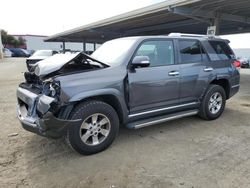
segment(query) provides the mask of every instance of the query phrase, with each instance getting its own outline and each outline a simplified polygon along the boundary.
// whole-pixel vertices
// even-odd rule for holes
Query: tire
[[[81,103],[74,108],[70,115],[70,119],[82,119],[82,123],[80,125],[69,127],[66,137],[66,140],[71,147],[76,151],[81,154],[88,155],[97,153],[102,151],[109,147],[112,143],[117,135],[119,130],[119,119],[117,114],[113,107],[108,104],[101,101],[90,101]]]
[[[202,118],[206,120],[213,120],[218,118],[223,112],[225,107],[226,101],[226,96],[225,91],[222,86],[211,84],[209,86],[205,95],[203,98],[199,111],[199,113],[198,115]],[[218,99],[217,97],[218,95]]]

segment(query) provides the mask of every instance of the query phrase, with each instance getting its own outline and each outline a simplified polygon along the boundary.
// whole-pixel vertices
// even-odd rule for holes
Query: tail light
[[[233,64],[236,68],[240,68],[241,66],[241,62],[237,60],[236,59],[233,63]]]

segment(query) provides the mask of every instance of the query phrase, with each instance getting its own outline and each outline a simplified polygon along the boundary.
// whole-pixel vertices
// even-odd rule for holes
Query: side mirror
[[[150,64],[150,60],[148,56],[135,56],[132,61],[132,66],[135,67],[148,67]]]

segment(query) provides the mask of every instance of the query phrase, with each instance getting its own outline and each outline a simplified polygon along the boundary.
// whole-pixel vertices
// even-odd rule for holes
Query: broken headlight
[[[50,93],[53,98],[56,94],[60,94],[60,83],[58,82],[52,82],[50,85]]]
[[[60,82],[58,81],[47,81],[49,82],[45,82],[43,88],[43,94],[44,94],[48,96],[54,97],[60,94]]]
[[[40,74],[40,70],[39,66],[36,66],[34,71],[35,75],[39,76]]]

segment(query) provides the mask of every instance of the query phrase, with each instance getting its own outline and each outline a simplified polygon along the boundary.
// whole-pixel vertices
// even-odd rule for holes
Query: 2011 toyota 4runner
[[[238,70],[239,62],[235,60],[235,55],[228,45],[229,41],[214,37],[186,35],[173,35],[167,36],[147,36],[120,38],[106,42],[90,56],[84,53],[66,54],[57,54],[38,63],[34,72],[25,72],[25,82],[21,83],[17,90],[17,98],[18,102],[17,109],[18,116],[24,129],[48,137],[56,138],[64,136],[73,149],[82,154],[91,154],[99,152],[110,146],[118,133],[120,124],[129,128],[135,129],[179,118],[198,114],[202,119],[211,120],[218,118],[222,113],[225,107],[226,100],[238,92],[240,76]]]

